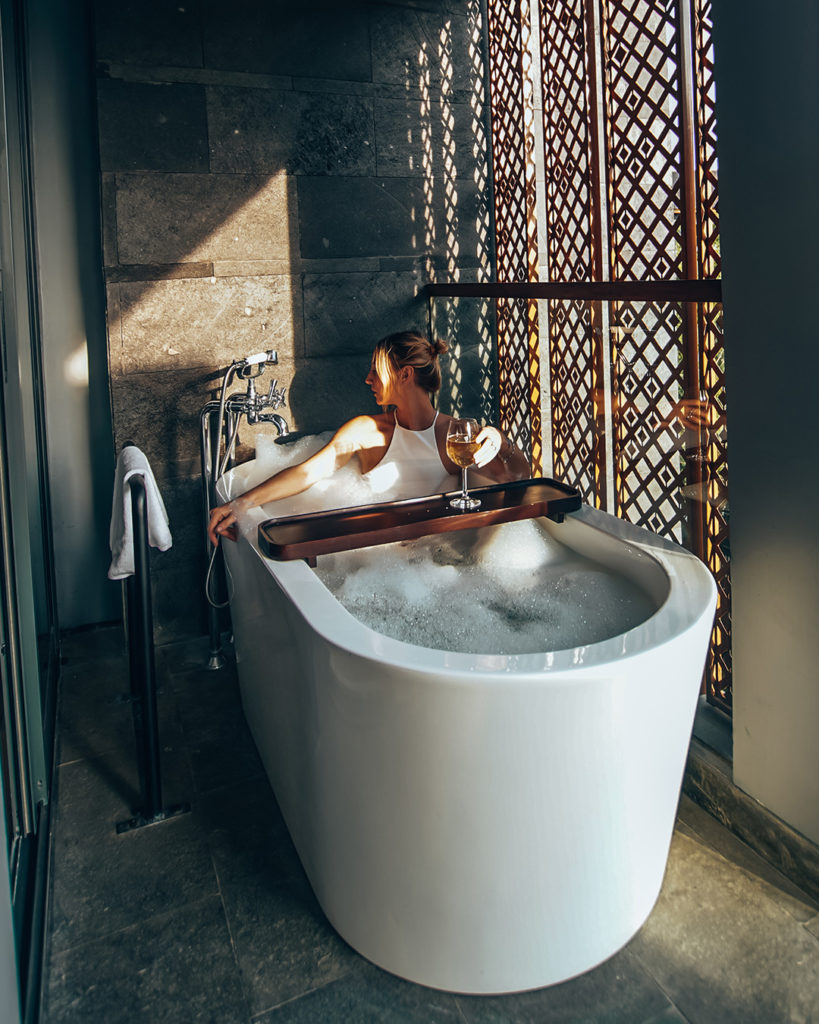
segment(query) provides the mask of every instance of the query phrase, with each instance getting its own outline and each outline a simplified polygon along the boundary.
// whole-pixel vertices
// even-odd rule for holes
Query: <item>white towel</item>
[[[148,460],[141,450],[129,444],[120,451],[116,466],[111,520],[109,537],[112,561],[108,571],[108,578],[114,580],[122,579],[134,573],[134,540],[131,497],[129,479],[136,474],[142,475],[145,485],[149,544],[163,551],[171,547],[172,542],[167,513]]]

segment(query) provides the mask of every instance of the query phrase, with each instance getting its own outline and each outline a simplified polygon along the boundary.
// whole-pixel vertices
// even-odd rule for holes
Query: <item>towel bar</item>
[[[149,565],[149,553],[145,480],[141,474],[135,473],[130,480],[134,551],[134,572],[125,581],[129,666],[141,799],[141,805],[132,818],[117,823],[116,830],[118,834],[161,821],[189,811],[190,803],[186,802],[163,809],[162,802],[155,663]]]

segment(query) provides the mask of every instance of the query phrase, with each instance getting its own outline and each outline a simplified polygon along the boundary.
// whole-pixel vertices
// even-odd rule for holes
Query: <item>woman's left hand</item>
[[[479,432],[476,439],[481,445],[475,455],[474,467],[479,468],[485,466],[493,460],[499,453],[503,444],[503,436],[499,430],[493,426],[485,426]]]
[[[494,426],[486,426],[481,429],[476,438],[481,445],[476,454],[474,466],[479,469],[484,469],[484,474],[499,482],[507,482],[524,479],[531,475],[531,468],[525,455]]]

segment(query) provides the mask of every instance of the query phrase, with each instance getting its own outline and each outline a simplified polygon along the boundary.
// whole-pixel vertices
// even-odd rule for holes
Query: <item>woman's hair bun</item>
[[[437,357],[448,350],[447,343],[439,339],[429,340],[423,334],[413,331],[407,331],[385,336],[375,345],[374,358],[377,370],[385,379],[389,372],[408,366],[414,369],[416,383],[432,395],[441,387],[441,372]]]

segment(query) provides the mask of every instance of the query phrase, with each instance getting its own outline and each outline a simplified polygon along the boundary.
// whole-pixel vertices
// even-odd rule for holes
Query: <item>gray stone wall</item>
[[[355,412],[375,411],[365,380],[372,343],[387,332],[428,325],[422,287],[428,280],[478,280],[490,277],[487,115],[480,0],[391,3],[279,3],[268,0],[154,0],[115,4],[97,0],[95,21],[109,355],[115,444],[134,441],[150,458],[169,510],[175,546],[154,559],[155,617],[160,639],[204,630],[204,562],[198,470],[198,415],[231,359],[272,347],[278,351],[277,379],[289,389],[286,416],[293,431],[332,430]],[[475,318],[449,306],[435,327],[460,333],[464,365],[486,366],[486,338],[479,342]],[[242,452],[253,451],[254,427],[241,431]]]

